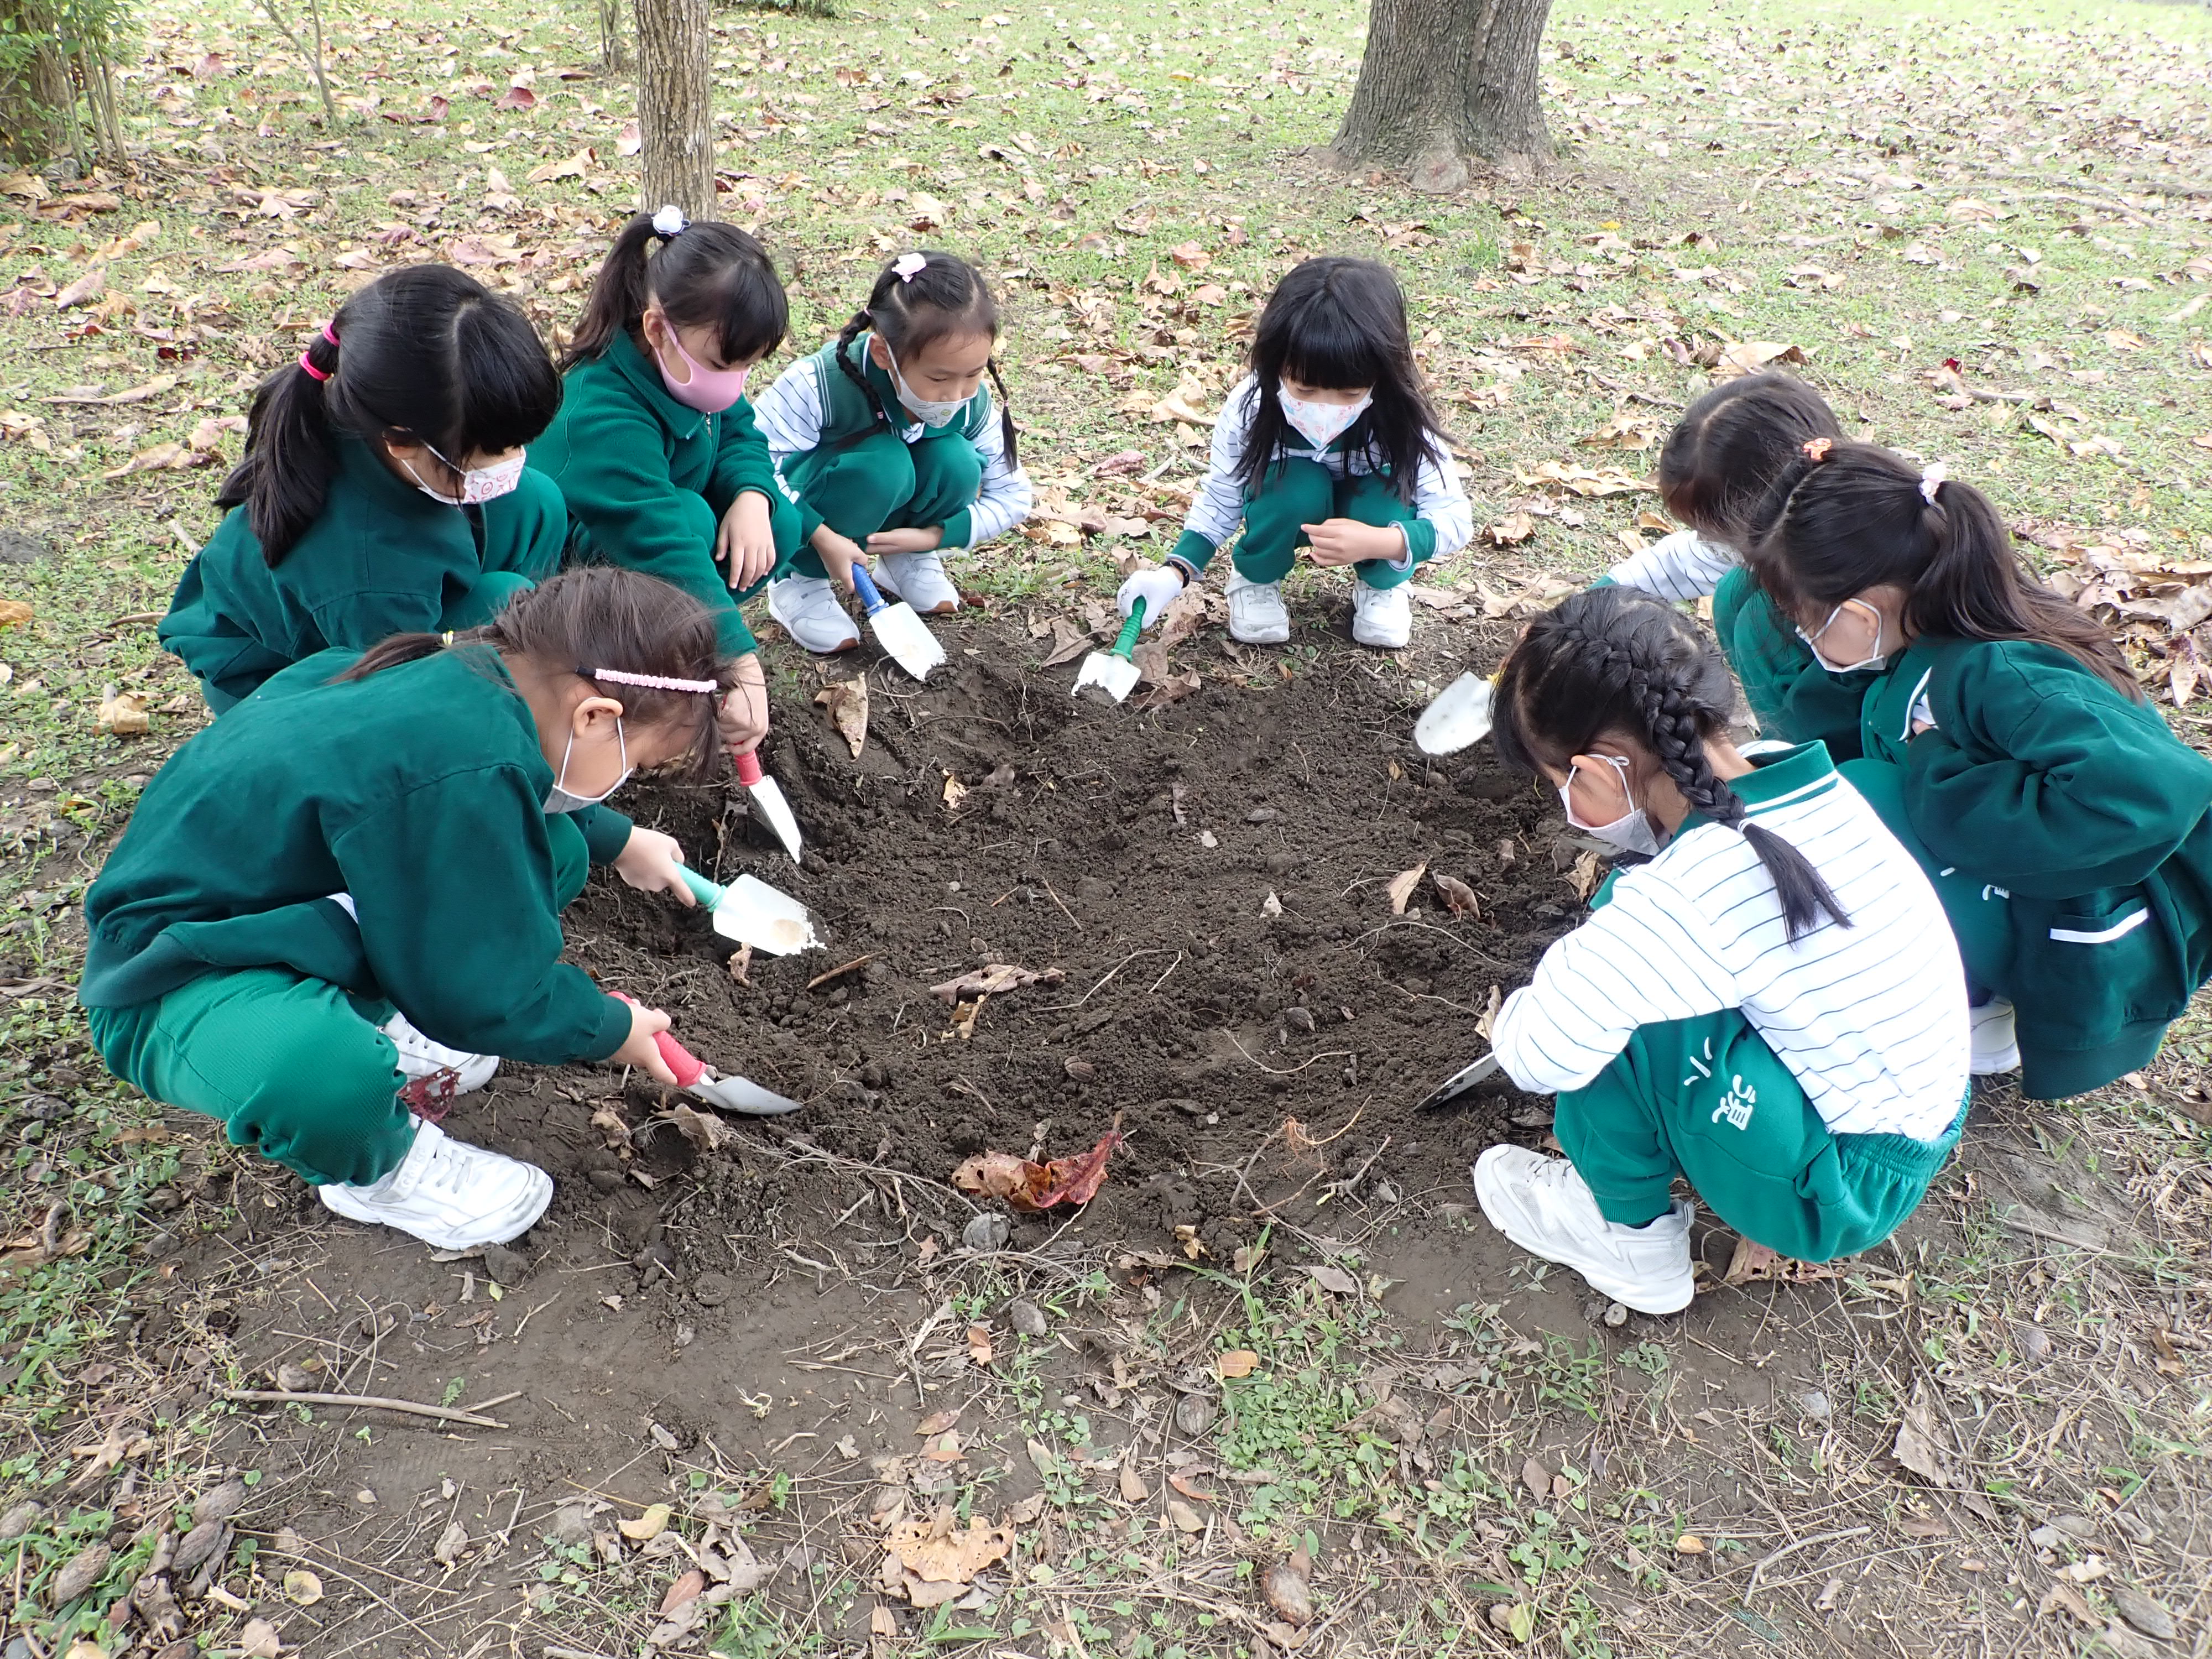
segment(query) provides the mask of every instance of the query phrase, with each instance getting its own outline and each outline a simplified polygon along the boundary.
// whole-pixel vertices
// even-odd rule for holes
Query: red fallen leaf
[[[663,1617],[671,1614],[687,1605],[703,1593],[705,1587],[705,1575],[700,1569],[694,1568],[688,1571],[671,1584],[661,1602],[659,1610]]]
[[[434,94],[427,100],[427,112],[424,120],[428,123],[441,122],[446,118],[450,106],[449,100],[442,95]]]
[[[195,62],[190,70],[193,79],[204,81],[222,78],[230,72],[219,53],[209,52]]]
[[[1168,1477],[1170,1486],[1185,1497],[1198,1502],[1211,1503],[1218,1501],[1217,1495],[1212,1492],[1198,1486],[1181,1472],[1171,1472]]]
[[[1042,1209],[1064,1202],[1079,1204],[1087,1202],[1104,1182],[1110,1155],[1122,1138],[1118,1130],[1109,1130],[1089,1152],[1075,1157],[1054,1160],[1044,1166],[1045,1181],[1032,1196],[1035,1207]]]
[[[502,110],[520,110],[526,111],[534,108],[537,100],[534,92],[529,88],[512,85],[506,93],[495,101],[494,108]]]

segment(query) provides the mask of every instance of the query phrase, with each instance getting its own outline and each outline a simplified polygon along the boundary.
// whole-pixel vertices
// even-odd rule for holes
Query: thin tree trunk
[[[641,143],[642,206],[647,212],[672,203],[695,220],[719,217],[715,195],[708,0],[636,0],[638,99]]]
[[[0,82],[0,152],[19,164],[43,161],[53,155],[67,141],[64,110],[75,98],[65,66],[50,40],[51,20],[41,7],[18,0],[0,0],[0,29],[37,42],[16,70]]]
[[[1552,0],[1372,0],[1366,49],[1356,87],[1331,151],[1344,164],[1407,169],[1418,188],[1448,192],[1468,181],[1470,160],[1493,165],[1501,172],[1527,173],[1543,170],[1553,153],[1539,96],[1538,51]]]
[[[630,67],[627,40],[624,28],[624,0],[596,0],[601,37],[601,69],[611,75],[625,73]]]
[[[277,9],[274,0],[260,0],[261,9],[292,46],[295,53],[308,59],[320,95],[327,127],[334,129],[337,125],[337,112],[326,77],[323,58],[319,0],[310,0],[313,15],[314,46],[313,53]]]

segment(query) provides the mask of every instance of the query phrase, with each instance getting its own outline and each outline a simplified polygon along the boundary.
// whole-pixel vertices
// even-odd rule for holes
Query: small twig
[[[494,1429],[505,1429],[507,1425],[477,1413],[386,1397],[285,1390],[225,1389],[221,1397],[228,1401],[242,1403],[289,1403],[373,1408]]]
[[[805,988],[811,992],[854,970],[866,965],[873,960],[873,952],[855,958],[823,972],[808,981]]]
[[[1038,1012],[1057,1012],[1079,1007],[1115,977],[1131,962],[1144,955],[1169,954],[1167,948],[1135,951],[1128,954],[1080,998],[1070,1004],[1048,1006]]]
[[[475,1403],[460,1408],[465,1411],[479,1413],[485,1413],[497,1407],[521,1397],[527,1390],[517,1389],[495,1397],[488,1401]]]
[[[1082,925],[1052,886],[1047,878],[1044,881],[1048,894],[1077,931],[1083,931]]]
[[[1820,1543],[1835,1541],[1867,1535],[1872,1529],[1870,1526],[1863,1525],[1815,1534],[1784,1545],[1764,1558],[1753,1566],[1743,1593],[1743,1601],[1747,1604],[1765,1569],[1797,1551]]]
[[[1314,1055],[1298,1066],[1286,1070],[1268,1066],[1251,1054],[1232,1033],[1224,1033],[1231,1042],[1246,1059],[1263,1071],[1272,1075],[1285,1076],[1293,1075],[1323,1060],[1336,1057],[1352,1057],[1355,1051],[1328,1051]]]
[[[1147,995],[1155,994],[1176,969],[1184,957],[1184,954],[1178,950],[1176,960],[1148,989]]]

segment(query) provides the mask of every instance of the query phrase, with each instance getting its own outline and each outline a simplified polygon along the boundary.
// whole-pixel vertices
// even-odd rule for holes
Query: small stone
[[[243,1480],[234,1478],[225,1480],[201,1495],[192,1505],[191,1515],[195,1524],[230,1519],[244,1507],[250,1490]]]
[[[1629,1316],[1629,1310],[1622,1303],[1612,1302],[1606,1308],[1602,1316],[1603,1323],[1609,1328],[1618,1328],[1625,1325]]]
[[[2111,1587],[2110,1595],[2121,1617],[2138,1632],[2160,1642],[2171,1641],[2176,1634],[2176,1624],[2171,1613],[2161,1602],[2130,1585],[2117,1584]]]
[[[2098,1528],[2093,1522],[2082,1516],[2069,1515],[2057,1515],[2050,1517],[2048,1524],[2060,1533],[2075,1540],[2087,1542],[2094,1540]]]
[[[1255,825],[1265,824],[1275,821],[1279,815],[1275,808],[1263,806],[1250,809],[1244,816],[1244,823]]]
[[[197,1524],[179,1543],[173,1558],[173,1569],[180,1579],[189,1576],[216,1556],[223,1544],[227,1528],[222,1520],[211,1520]]]
[[[11,1506],[0,1519],[0,1541],[11,1540],[23,1536],[46,1511],[46,1505],[34,1500],[26,1500]]]
[[[974,1216],[963,1228],[963,1243],[969,1249],[980,1252],[995,1251],[1003,1248],[1010,1237],[1011,1224],[1006,1215],[994,1212],[985,1212]]]
[[[275,1377],[278,1389],[290,1392],[313,1391],[316,1376],[304,1366],[295,1363],[287,1362],[279,1365]]]
[[[590,1543],[592,1530],[589,1516],[581,1504],[564,1504],[556,1510],[548,1529],[550,1535],[562,1544],[571,1547],[580,1547]]]
[[[486,1271],[491,1279],[504,1287],[513,1287],[520,1285],[530,1276],[532,1265],[528,1257],[502,1244],[492,1243],[483,1247],[483,1260]]]
[[[1808,1419],[1818,1421],[1826,1421],[1832,1414],[1832,1406],[1830,1399],[1824,1391],[1818,1389],[1808,1389],[1796,1396],[1796,1403],[1801,1413]]]
[[[1311,1011],[1302,1006],[1293,1006],[1285,1011],[1282,1018],[1285,1026],[1299,1032],[1310,1034],[1316,1028],[1316,1019]]]
[[[1010,1303],[1007,1310],[1009,1322],[1017,1333],[1026,1337],[1041,1338],[1048,1334],[1048,1322],[1043,1312],[1033,1301],[1017,1297]]]
[[[599,1194],[611,1195],[619,1191],[623,1184],[623,1176],[619,1170],[594,1168],[586,1172],[586,1179],[591,1187]]]
[[[48,1588],[48,1604],[57,1611],[83,1597],[95,1587],[106,1571],[112,1559],[112,1551],[106,1544],[96,1544],[72,1559],[58,1571]]]
[[[1218,1413],[1217,1403],[1206,1396],[1194,1394],[1183,1395],[1178,1401],[1175,1413],[1175,1423],[1184,1434],[1194,1437],[1205,1433],[1211,1426]]]
[[[728,1276],[716,1272],[707,1272],[700,1274],[694,1281],[691,1287],[692,1295],[702,1307],[713,1308],[723,1305],[730,1301],[734,1293],[735,1284]]]
[[[1302,860],[1303,854],[1286,849],[1269,854],[1264,862],[1270,873],[1279,875],[1285,874],[1297,868]]]
[[[2063,1536],[2057,1528],[2046,1524],[2033,1528],[2027,1537],[2032,1547],[2039,1550],[2056,1549]]]
[[[1063,1061],[1063,1070],[1066,1076],[1072,1080],[1084,1082],[1091,1080],[1096,1077],[1097,1068],[1091,1061],[1071,1056]]]
[[[2016,1341],[2022,1358],[2032,1364],[2039,1364],[2049,1358],[2052,1346],[2050,1337],[2040,1327],[2023,1323],[2016,1328]]]

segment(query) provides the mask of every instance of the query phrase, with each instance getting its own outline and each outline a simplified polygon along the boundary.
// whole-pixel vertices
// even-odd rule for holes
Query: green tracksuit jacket
[[[456,507],[433,500],[391,471],[363,440],[343,434],[337,438],[337,462],[320,515],[275,568],[269,566],[243,507],[233,508],[185,572],[158,635],[203,683],[211,706],[224,711],[281,669],[333,647],[361,650],[394,633],[440,630],[479,623],[509,596],[557,569],[567,533],[567,512],[551,480],[526,467],[515,490],[479,507]]]
[[[2007,898],[2013,933],[2009,965],[1991,988],[2014,1001],[2029,1092],[2047,1098],[2097,1087],[2145,1061],[2212,970],[2212,764],[2179,740],[2154,706],[2129,699],[2062,651],[2036,643],[1969,641],[1929,636],[1913,641],[1866,697],[1862,734],[1865,755],[1904,769],[1903,805],[1911,830],[1940,866],[1953,867]],[[1915,711],[1933,726],[1914,736]]]
[[[398,1006],[426,1034],[453,1047],[545,1064],[605,1058],[629,1036],[630,1011],[561,958],[563,944],[544,797],[553,782],[531,714],[493,650],[466,645],[351,683],[330,684],[356,657],[334,651],[274,677],[261,694],[191,738],[150,782],[85,902],[90,934],[79,999],[94,1009],[144,1004],[202,974],[226,969],[278,966]],[[603,808],[577,817],[596,862],[610,860],[629,838],[629,820]],[[350,894],[358,923],[330,895]]]
[[[721,520],[741,493],[759,492],[769,505],[780,566],[799,544],[799,513],[782,486],[746,398],[715,415],[696,410],[669,396],[657,369],[627,332],[620,332],[599,356],[573,367],[565,376],[563,404],[552,426],[532,449],[532,461],[556,481],[568,506],[574,552],[586,560],[641,570],[684,589],[716,613],[722,649],[732,657],[753,652],[757,643],[712,553]]]

